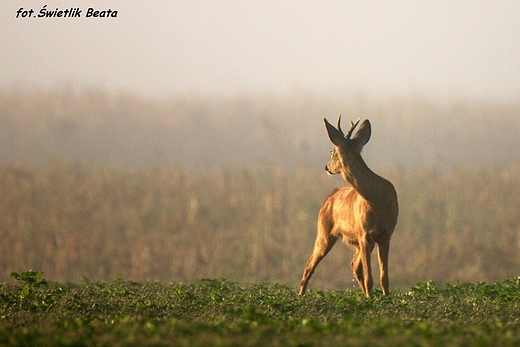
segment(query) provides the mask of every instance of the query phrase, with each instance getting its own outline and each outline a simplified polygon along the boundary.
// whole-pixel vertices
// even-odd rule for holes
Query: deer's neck
[[[342,159],[343,169],[341,173],[344,180],[349,184],[366,200],[370,203],[375,204],[385,203],[385,198],[395,195],[395,190],[390,182],[376,174],[366,165],[360,154],[355,153]]]

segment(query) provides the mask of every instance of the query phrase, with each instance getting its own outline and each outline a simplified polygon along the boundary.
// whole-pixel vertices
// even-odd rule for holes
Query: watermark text
[[[20,7],[16,12],[16,18],[83,18],[81,17],[90,18],[118,18],[118,11],[110,8],[108,9],[97,9],[90,7],[85,10],[78,7],[72,7],[64,9],[57,8],[51,9],[44,5],[39,11],[32,8],[28,8]]]

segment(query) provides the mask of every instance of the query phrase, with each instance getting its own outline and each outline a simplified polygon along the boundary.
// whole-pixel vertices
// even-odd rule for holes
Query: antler
[[[352,133],[358,124],[360,120],[360,118],[359,118],[355,121],[357,122],[350,121],[351,125],[350,129],[349,130],[345,136],[346,138],[350,139]],[[338,124],[339,126],[339,122],[338,120]]]
[[[341,113],[339,113],[338,118],[337,124],[337,128],[343,137],[344,135],[345,137],[345,135],[342,130],[340,125],[341,117]]]
[[[346,135],[344,133],[342,129],[341,128],[340,121],[341,123],[341,112],[338,116],[337,127],[342,136],[348,139],[351,137],[352,133],[358,124],[360,120],[360,118],[357,119],[356,122],[350,121],[351,125],[350,129],[349,130]]]

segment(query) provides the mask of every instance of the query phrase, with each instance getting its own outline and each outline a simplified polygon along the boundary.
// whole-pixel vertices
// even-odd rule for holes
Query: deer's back
[[[333,236],[341,236],[345,242],[355,243],[362,233],[367,232],[375,239],[383,237],[390,237],[397,221],[397,206],[390,202],[388,206],[374,206],[367,201],[350,186],[345,186],[334,189],[325,200],[320,210],[318,221],[319,226],[330,232]]]

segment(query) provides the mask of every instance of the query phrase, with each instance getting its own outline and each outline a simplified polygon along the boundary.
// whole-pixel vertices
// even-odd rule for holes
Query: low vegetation
[[[380,291],[375,291],[370,299],[366,299],[358,289],[342,291],[310,291],[301,297],[296,294],[296,288],[273,283],[256,283],[245,287],[225,280],[206,279],[188,283],[135,282],[118,279],[108,282],[63,283],[46,281],[38,270],[12,274],[18,281],[14,284],[0,284],[0,344],[15,346],[91,346],[95,345],[126,346],[144,345],[155,346],[231,346],[312,346],[378,346],[401,345],[426,346],[480,346],[489,345],[512,346],[520,343],[520,278],[512,278],[496,284],[462,283],[437,285],[433,282],[420,282],[409,288],[394,291],[389,297],[382,296]]]

